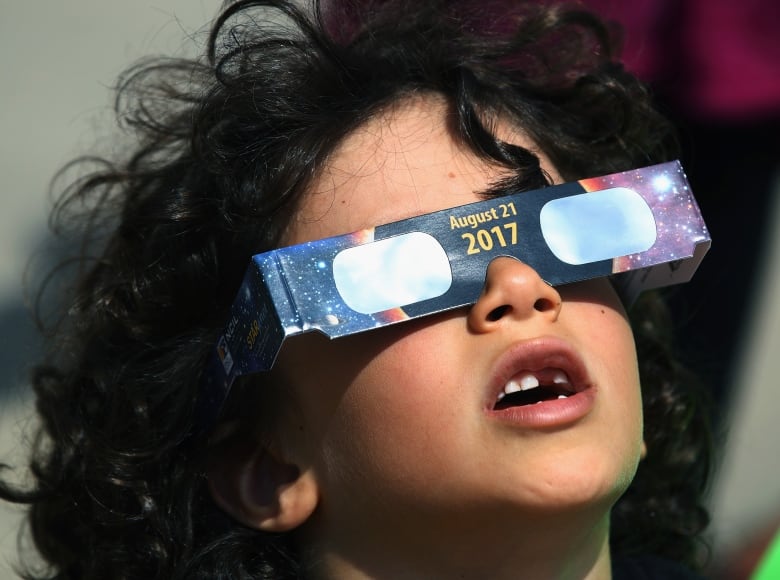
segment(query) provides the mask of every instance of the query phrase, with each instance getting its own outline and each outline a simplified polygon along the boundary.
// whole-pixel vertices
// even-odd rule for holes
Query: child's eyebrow
[[[540,168],[535,171],[529,171],[516,170],[489,183],[486,188],[475,191],[475,195],[483,199],[493,199],[523,192],[528,191],[541,189],[555,184],[549,174],[543,169]]]
[[[482,199],[493,199],[542,188],[552,185],[544,180],[542,183],[531,182],[526,175],[522,177],[513,175],[490,184],[485,188],[474,192],[476,196]]]
[[[508,196],[514,193],[519,193],[518,189],[514,187],[514,183],[510,183],[506,179],[493,183],[484,189],[475,191],[475,195],[483,199],[491,199]]]

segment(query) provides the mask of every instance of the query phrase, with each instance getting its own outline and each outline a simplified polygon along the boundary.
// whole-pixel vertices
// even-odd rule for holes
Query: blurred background
[[[720,449],[717,477],[711,493],[713,548],[712,577],[733,580],[747,578],[780,524],[780,463],[776,449],[780,436],[774,401],[780,368],[780,208],[780,44],[780,4],[773,0],[670,0],[582,0],[610,21],[620,22],[624,36],[623,55],[626,66],[650,84],[661,109],[679,126],[683,163],[713,238],[712,249],[691,283],[673,288],[670,298],[685,361],[699,373],[712,394],[715,405],[716,443]]]
[[[111,90],[119,73],[133,61],[151,54],[197,55],[205,34],[204,27],[217,13],[221,0],[145,0],[137,3],[118,0],[71,0],[67,2],[16,2],[0,0],[0,463],[21,465],[33,418],[33,406],[25,380],[27,369],[38,349],[35,329],[29,314],[29,294],[22,285],[25,277],[34,285],[65,251],[52,243],[47,230],[47,218],[52,203],[47,189],[55,172],[70,159],[87,152],[109,152],[117,128],[111,114],[113,96]],[[20,510],[0,502],[0,580],[16,578],[12,570],[17,554],[17,531],[20,521]],[[23,470],[17,476],[23,480]]]
[[[774,397],[780,377],[780,231],[780,204],[775,202],[780,193],[780,6],[774,0],[583,0],[625,27],[625,64],[650,83],[662,107],[680,127],[685,167],[713,236],[713,246],[694,282],[673,292],[672,300],[686,359],[710,385],[715,400],[720,452],[718,475],[712,491],[714,576],[731,579],[746,578],[780,520],[780,464],[777,451],[780,433]],[[118,74],[130,63],[148,54],[193,55],[203,46],[204,28],[217,11],[221,0],[149,0],[131,3],[115,0],[70,0],[67,4],[1,1],[0,6],[0,331],[0,462],[21,466],[34,415],[24,376],[39,348],[23,280],[39,281],[63,250],[52,244],[45,225],[51,202],[47,192],[51,176],[68,160],[86,152],[111,150],[115,132],[111,88]],[[17,534],[21,514],[17,508],[0,503],[0,580],[10,580],[18,551]]]

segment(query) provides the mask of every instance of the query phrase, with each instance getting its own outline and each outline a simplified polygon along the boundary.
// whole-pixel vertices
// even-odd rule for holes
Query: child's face
[[[477,305],[333,341],[317,335],[298,336],[286,344],[273,372],[289,399],[278,434],[287,453],[316,476],[320,500],[316,521],[331,535],[375,540],[378,532],[393,538],[445,538],[450,531],[487,523],[498,533],[535,514],[592,510],[605,514],[634,476],[642,441],[641,399],[633,338],[624,311],[609,282],[603,279],[552,289],[530,267],[509,258],[499,258],[488,269],[485,291]],[[490,167],[455,142],[448,131],[443,105],[431,100],[402,105],[350,136],[331,158],[327,170],[304,201],[284,240],[291,245],[478,200],[477,193],[506,171]],[[496,410],[497,397],[510,380],[533,382],[535,376],[543,383],[564,382],[556,389],[581,392],[569,398]],[[503,126],[502,138],[534,148],[520,133]],[[546,170],[556,178],[556,170],[542,157]]]

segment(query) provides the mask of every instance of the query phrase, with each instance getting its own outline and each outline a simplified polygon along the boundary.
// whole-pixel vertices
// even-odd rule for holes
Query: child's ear
[[[208,485],[214,501],[231,516],[246,526],[267,532],[282,532],[291,530],[303,524],[313,513],[319,501],[319,491],[316,479],[311,469],[301,469],[298,465],[286,461],[276,453],[251,439],[239,440],[236,435],[213,449],[208,467]]]

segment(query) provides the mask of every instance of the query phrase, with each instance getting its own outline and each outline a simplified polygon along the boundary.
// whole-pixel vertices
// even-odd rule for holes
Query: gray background
[[[202,29],[217,12],[221,0],[81,0],[28,2],[0,0],[0,462],[19,464],[23,458],[24,431],[32,421],[32,406],[22,377],[36,350],[35,335],[26,310],[22,281],[26,268],[34,280],[51,260],[51,252],[45,252],[47,235],[46,222],[51,203],[47,191],[52,174],[70,159],[82,153],[112,146],[109,136],[115,133],[110,89],[119,73],[130,63],[149,54],[195,54],[204,39]],[[0,580],[15,578],[9,563],[17,556],[16,531],[19,524],[19,510],[0,502]]]
[[[66,2],[16,2],[0,0],[0,249],[0,461],[17,464],[23,459],[25,430],[34,422],[31,403],[23,378],[26,367],[36,351],[35,335],[26,313],[22,278],[34,252],[40,254],[29,268],[33,278],[46,263],[46,219],[50,206],[47,191],[49,179],[65,161],[96,146],[112,147],[111,86],[119,72],[137,58],[151,53],[192,54],[203,41],[202,27],[215,15],[220,0],[161,0],[133,2],[114,0],[70,0]],[[780,369],[780,237],[775,235],[761,293],[756,303],[750,338],[745,342],[737,394],[731,409],[731,435],[712,501],[718,553],[738,544],[744,536],[780,511],[780,470],[775,449],[780,433],[773,392]],[[20,513],[15,507],[0,504],[0,580],[13,578],[10,565],[17,554],[16,535]]]

